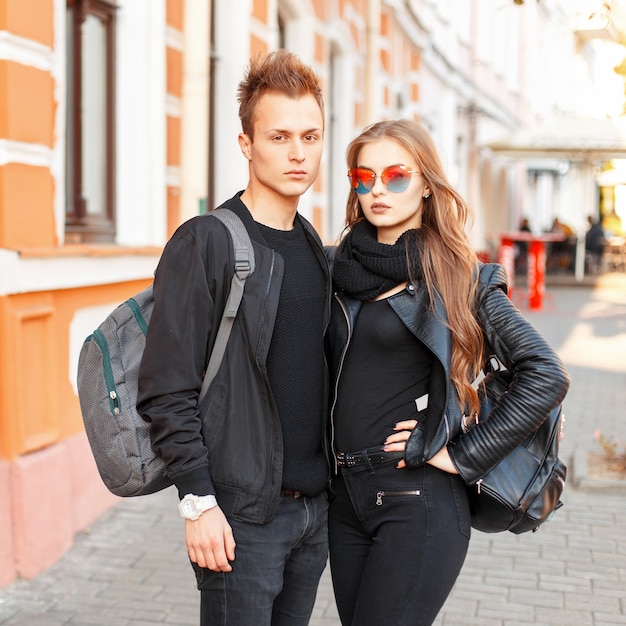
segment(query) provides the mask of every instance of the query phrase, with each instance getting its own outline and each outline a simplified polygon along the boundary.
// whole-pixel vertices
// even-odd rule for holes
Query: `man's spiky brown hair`
[[[239,114],[243,132],[253,139],[254,119],[256,109],[259,99],[268,92],[283,94],[292,98],[297,98],[310,94],[316,99],[323,116],[324,112],[324,104],[319,79],[311,67],[305,64],[293,53],[285,49],[280,49],[261,59],[255,59],[251,61],[248,69],[238,88]]]

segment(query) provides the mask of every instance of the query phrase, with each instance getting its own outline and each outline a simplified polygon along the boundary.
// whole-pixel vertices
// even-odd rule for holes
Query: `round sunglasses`
[[[407,189],[411,179],[411,175],[421,173],[402,165],[396,165],[385,168],[380,175],[376,175],[373,171],[367,168],[358,167],[349,169],[347,173],[350,180],[351,188],[358,194],[365,194],[371,192],[375,183],[375,179],[379,176],[387,190],[394,193],[401,193]]]

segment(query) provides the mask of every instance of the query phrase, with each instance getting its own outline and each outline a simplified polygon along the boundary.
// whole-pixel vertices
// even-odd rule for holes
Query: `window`
[[[115,65],[115,4],[109,0],[67,0],[67,113],[66,170],[66,242],[112,242],[115,237],[115,92],[114,87]]]

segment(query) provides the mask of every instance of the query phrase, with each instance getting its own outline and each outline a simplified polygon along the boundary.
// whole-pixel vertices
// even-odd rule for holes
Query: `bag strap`
[[[243,295],[246,279],[254,272],[255,266],[254,252],[250,238],[247,231],[240,218],[231,210],[224,208],[218,208],[207,214],[218,218],[229,230],[233,243],[235,262],[235,269],[231,284],[230,291],[220,323],[211,355],[207,367],[198,399],[198,403],[202,401],[221,364],[236,315]]]
[[[504,366],[495,355],[491,355],[487,363],[479,373],[475,379],[472,383],[473,390],[478,390],[480,384],[485,378],[489,373],[494,372],[501,370],[506,369]]]
[[[480,385],[484,380],[488,374],[506,369],[505,367],[496,356],[492,354],[483,368],[478,374],[472,383],[472,386],[475,391],[478,391]],[[461,425],[463,433],[467,433],[471,427],[479,423],[479,418],[478,413],[474,415],[472,424],[470,423],[466,414],[463,414],[461,420]]]

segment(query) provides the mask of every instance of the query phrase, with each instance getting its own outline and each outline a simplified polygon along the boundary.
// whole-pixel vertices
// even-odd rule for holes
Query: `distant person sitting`
[[[553,220],[552,226],[550,230],[551,233],[562,234],[567,238],[574,236],[574,232],[572,228],[566,224],[560,221],[558,217],[555,217]]]
[[[605,234],[598,220],[594,219],[592,216],[588,216],[587,221],[590,224],[585,236],[585,250],[586,254],[587,268],[590,273],[598,273],[601,268],[603,255],[606,242]]]
[[[552,234],[562,235],[563,239],[551,243],[549,247],[549,255],[547,261],[547,268],[562,272],[572,270],[574,265],[575,251],[575,234],[572,228],[560,221],[558,217],[554,217],[552,225],[549,231]]]

